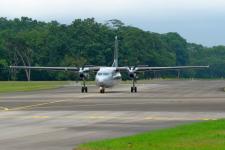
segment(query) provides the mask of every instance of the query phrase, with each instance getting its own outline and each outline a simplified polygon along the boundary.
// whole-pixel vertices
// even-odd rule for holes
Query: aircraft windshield
[[[108,73],[103,73],[104,76],[108,76],[110,74]]]
[[[98,76],[109,76],[111,74],[109,73],[98,73]]]

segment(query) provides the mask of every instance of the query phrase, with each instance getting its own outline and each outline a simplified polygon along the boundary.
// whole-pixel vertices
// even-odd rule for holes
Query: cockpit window
[[[103,73],[104,76],[108,76],[110,74],[108,73]]]
[[[101,76],[107,76],[111,75],[111,73],[103,72],[104,73],[99,73],[96,75]]]

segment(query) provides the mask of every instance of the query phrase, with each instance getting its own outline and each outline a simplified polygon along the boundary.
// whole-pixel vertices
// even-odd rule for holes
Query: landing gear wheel
[[[137,87],[134,87],[134,92],[137,93]]]
[[[105,93],[105,89],[101,87],[100,88],[100,93]]]
[[[85,77],[82,77],[83,83],[81,90],[82,93],[87,93],[88,92],[88,88],[86,86],[85,81]]]
[[[136,81],[134,77],[132,81],[133,84],[131,88],[131,93],[133,93],[133,92],[137,93],[137,87],[135,85]]]
[[[101,92],[99,93],[105,93],[105,90],[103,89],[99,91]]]
[[[136,94],[137,90],[137,87],[131,87],[131,93],[135,92]]]

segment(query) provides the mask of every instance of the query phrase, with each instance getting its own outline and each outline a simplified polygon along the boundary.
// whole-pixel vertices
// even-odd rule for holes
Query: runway
[[[124,84],[112,89],[107,90],[105,94],[98,93],[98,89],[94,86],[89,86],[89,93],[81,94],[79,86],[66,86],[58,89],[41,91],[27,92],[21,92],[6,94],[0,94],[0,149],[7,150],[17,150],[21,149],[26,150],[71,150],[78,144],[100,139],[125,136],[166,127],[172,127],[181,124],[221,118],[225,118],[225,93],[223,89],[225,86],[225,80],[154,80],[146,84],[138,84],[138,93],[130,93],[130,85]]]

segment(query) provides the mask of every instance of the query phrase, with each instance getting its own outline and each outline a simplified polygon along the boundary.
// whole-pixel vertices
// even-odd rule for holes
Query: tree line
[[[189,70],[180,72],[182,77],[213,78],[221,78],[225,76],[225,46],[207,47],[193,43],[189,43],[177,33],[172,33],[160,34],[148,31],[144,31],[138,28],[126,25],[119,20],[110,20],[105,23],[97,23],[94,18],[80,19],[76,19],[70,25],[61,24],[56,21],[48,22],[42,22],[26,17],[22,17],[11,20],[6,18],[0,18],[0,80],[31,80],[46,80],[75,80],[79,78],[76,74],[68,72],[56,72],[40,71],[20,70],[11,70],[7,67],[11,65],[42,66],[79,66],[90,65],[111,66],[113,59],[114,41],[114,37],[118,35],[119,43],[119,66],[131,66],[144,65],[153,66],[198,65],[211,65],[210,69],[204,70]],[[177,77],[177,71],[164,71],[162,72],[151,72],[139,75],[142,78],[151,78],[156,76],[165,77]],[[126,75],[124,79],[129,78]]]

